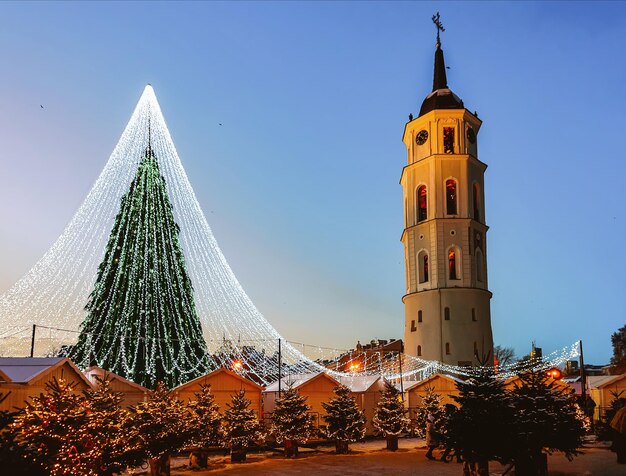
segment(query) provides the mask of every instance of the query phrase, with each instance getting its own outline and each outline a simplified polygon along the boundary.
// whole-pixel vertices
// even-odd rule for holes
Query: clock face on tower
[[[470,143],[473,144],[476,142],[476,135],[473,129],[474,128],[468,127],[467,132],[467,137]]]
[[[428,137],[428,132],[425,130],[421,130],[418,134],[417,133],[416,140],[417,145],[422,145],[427,141]]]

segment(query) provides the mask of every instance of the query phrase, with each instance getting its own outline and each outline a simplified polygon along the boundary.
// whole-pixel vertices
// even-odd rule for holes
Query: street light
[[[546,372],[548,376],[549,377],[555,380],[558,380],[562,378],[562,373],[560,369],[554,367],[547,370]]]

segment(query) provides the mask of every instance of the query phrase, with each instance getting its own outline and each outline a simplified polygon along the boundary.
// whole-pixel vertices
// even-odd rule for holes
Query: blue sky
[[[479,138],[479,158],[489,165],[485,178],[489,277],[495,342],[526,353],[533,339],[547,351],[584,339],[586,360],[604,364],[611,355],[610,334],[626,323],[624,292],[626,205],[623,195],[626,88],[626,4],[616,2],[528,3],[380,2],[5,3],[0,3],[0,278],[0,293],[8,288],[36,262],[63,230],[106,162],[146,83],[152,82],[188,175],[222,250],[252,300],[282,334],[289,340],[345,349],[360,339],[402,337],[404,316],[401,300],[404,288],[400,172],[407,159],[401,136],[409,112],[415,114],[431,87],[435,34],[429,17],[439,9],[446,29],[442,37],[450,86],[484,122]]]

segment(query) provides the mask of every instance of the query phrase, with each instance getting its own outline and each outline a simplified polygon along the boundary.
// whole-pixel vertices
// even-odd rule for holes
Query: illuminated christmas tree
[[[415,411],[415,417],[414,422],[416,435],[421,438],[425,438],[427,425],[430,417],[430,423],[435,432],[442,433],[445,420],[445,413],[444,408],[441,402],[441,396],[435,392],[432,387],[427,387],[425,396],[420,396],[421,403]]]
[[[262,427],[253,410],[248,408],[251,403],[250,400],[246,399],[244,389],[232,395],[231,404],[227,404],[228,408],[224,415],[224,444],[231,450],[231,462],[241,462],[246,460],[247,451],[250,446],[256,442],[261,442],[265,436]]]
[[[398,438],[400,434],[408,430],[411,421],[406,416],[406,411],[399,391],[391,382],[386,382],[384,390],[379,401],[372,421],[376,432],[382,435],[386,438],[386,446],[388,450],[394,451],[398,449]]]
[[[179,238],[179,228],[175,221],[165,182],[152,148],[148,147],[128,191],[123,198],[110,235],[103,260],[100,265],[95,285],[85,309],[89,312],[82,325],[78,342],[72,352],[74,360],[84,366],[95,364],[149,388],[154,388],[158,381],[163,381],[170,389],[202,374],[206,367],[206,347],[195,306],[192,284],[187,272]]]
[[[147,458],[150,466],[150,474],[154,476],[170,475],[170,458],[171,454],[182,449],[190,442],[194,435],[195,430],[192,417],[187,406],[168,391],[163,384],[159,383],[146,402],[141,402],[131,408],[131,424],[128,438],[132,446],[138,447],[142,455]]]
[[[286,457],[298,456],[298,445],[306,442],[315,432],[315,428],[313,424],[312,417],[309,413],[311,407],[306,403],[307,397],[300,395],[296,388],[288,387],[276,402],[276,406],[272,415],[271,431],[278,443],[284,443]]]
[[[33,464],[31,471],[24,474],[47,474],[52,476],[71,475],[97,475],[92,467],[90,454],[93,447],[87,431],[88,409],[84,396],[75,390],[75,385],[56,378],[46,384],[46,392],[31,398],[22,412],[18,412],[9,428],[15,436],[12,442],[16,451]],[[21,474],[17,471],[10,474]]]
[[[190,401],[188,405],[192,415],[192,423],[194,427],[194,434],[192,438],[191,445],[194,447],[190,456],[190,465],[193,460],[194,467],[203,468],[207,467],[208,463],[208,453],[206,450],[211,447],[222,445],[222,427],[221,429],[222,418],[219,412],[219,407],[215,402],[215,398],[211,391],[211,386],[201,384],[199,392],[194,392],[195,400]]]
[[[365,427],[366,419],[363,411],[360,410],[354,398],[350,396],[350,389],[342,384],[333,389],[336,396],[328,403],[321,403],[327,414],[322,417],[327,425],[323,433],[329,439],[335,441],[336,449],[336,453],[341,454],[348,453],[350,443],[363,439],[365,435]]]
[[[128,427],[130,423],[130,413],[121,406],[124,397],[123,393],[114,391],[111,385],[111,380],[105,375],[104,379],[96,375],[96,387],[85,391],[86,402],[89,409],[85,429],[91,450],[87,456],[91,467],[101,476],[109,476],[115,474],[120,474],[128,467],[139,466],[143,461],[139,454],[139,448],[130,441]]]

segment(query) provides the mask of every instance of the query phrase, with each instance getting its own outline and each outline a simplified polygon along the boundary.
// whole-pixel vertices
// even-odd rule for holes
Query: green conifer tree
[[[26,444],[20,444],[21,430],[11,425],[15,417],[19,411],[0,410],[0,468],[6,469],[10,468],[12,476],[45,476],[47,473],[44,468],[38,462],[37,448]],[[0,392],[0,403],[7,399],[11,392]]]
[[[459,405],[458,410],[450,413],[446,421],[445,444],[446,450],[462,457],[464,461],[466,474],[473,476],[489,476],[489,461],[494,460],[506,463],[511,461],[513,451],[514,413],[512,403],[503,381],[495,377],[492,367],[480,367],[476,376],[465,382],[456,383],[460,394],[452,397]]]
[[[438,434],[442,434],[445,421],[445,413],[444,408],[441,402],[441,396],[435,392],[432,387],[427,387],[425,396],[420,396],[421,401],[421,405],[416,409],[414,423],[415,432],[419,438],[424,438],[426,435],[426,429],[429,415],[430,415],[432,428]]]
[[[350,394],[350,389],[342,384],[334,388],[335,397],[327,403],[323,401],[322,405],[326,412],[322,417],[327,425],[323,432],[328,439],[335,441],[336,451],[337,454],[344,454],[349,452],[349,443],[355,442],[363,439],[365,435],[366,427],[365,429],[366,420],[364,412],[358,406],[355,399]]]
[[[170,457],[172,453],[180,450],[188,444],[192,438],[194,431],[194,427],[191,415],[186,405],[170,393],[162,382],[159,382],[155,390],[151,392],[148,401],[139,403],[130,408],[131,415],[129,433],[129,439],[131,446],[138,447],[141,454],[148,459],[152,476],[170,475]]]
[[[68,475],[97,475],[91,465],[90,453],[92,446],[86,427],[88,408],[84,397],[75,390],[75,384],[66,382],[62,379],[55,379],[46,383],[46,392],[32,398],[26,402],[26,407],[16,415],[10,426],[15,436],[13,443],[18,446],[18,452],[25,457],[33,459],[34,466],[42,468],[46,474],[53,476]],[[36,468],[32,474],[38,474]]]
[[[400,392],[392,383],[386,382],[376,409],[372,422],[377,433],[383,435],[386,439],[387,449],[393,451],[398,450],[398,436],[409,429],[410,421],[406,414],[406,410],[403,403]]]
[[[89,410],[85,428],[89,439],[90,453],[88,457],[90,465],[97,474],[104,476],[122,473],[127,467],[139,465],[142,461],[138,452],[138,448],[133,446],[133,441],[129,440],[127,427],[130,416],[129,412],[121,406],[124,398],[123,393],[114,391],[111,386],[111,381],[106,374],[103,379],[97,375],[95,388],[84,391]]]
[[[228,408],[224,415],[224,444],[230,449],[231,455],[231,462],[240,462],[245,461],[248,448],[256,442],[260,442],[264,440],[264,431],[253,410],[248,408],[251,402],[245,398],[245,391],[241,390],[231,396],[231,404],[227,404]]]
[[[190,401],[188,405],[191,411],[192,417],[192,423],[194,427],[194,433],[192,437],[191,444],[194,448],[191,453],[190,458],[190,466],[201,468],[206,468],[208,465],[208,448],[221,445],[223,441],[222,422],[222,417],[219,412],[219,407],[215,402],[215,398],[211,391],[211,385],[200,384],[200,392],[194,392],[195,400]]]
[[[296,457],[298,454],[298,445],[304,443],[315,434],[316,429],[313,423],[312,417],[309,413],[311,407],[306,403],[307,397],[300,395],[296,388],[289,386],[276,401],[276,406],[271,416],[271,432],[278,443],[284,443],[285,452],[285,456],[290,457]]]
[[[584,435],[589,426],[583,413],[576,403],[573,391],[559,389],[543,371],[530,371],[520,375],[520,383],[510,392],[515,412],[514,418],[515,428],[511,444],[514,449],[515,474],[519,476],[535,476],[547,474],[547,454],[557,451],[563,453],[570,461],[579,453],[578,449],[582,446]]]
[[[85,309],[88,313],[82,325],[77,344],[72,351],[73,359],[84,367],[95,363],[99,366],[149,388],[154,388],[157,381],[164,381],[168,387],[172,388],[200,375],[206,367],[206,346],[195,307],[192,284],[188,275],[179,239],[179,227],[175,222],[165,183],[152,148],[148,147],[128,191],[122,199],[98,273],[96,282]]]

